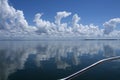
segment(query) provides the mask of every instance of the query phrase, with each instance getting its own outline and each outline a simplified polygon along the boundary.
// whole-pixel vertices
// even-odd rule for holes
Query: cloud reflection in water
[[[119,49],[120,51],[120,45],[119,41],[75,41],[77,42],[71,41],[48,41],[50,42],[44,41],[15,41],[17,42],[9,41],[1,41],[0,44],[1,44],[0,47],[0,80],[7,80],[8,76],[13,73],[17,71],[17,70],[21,70],[25,68],[25,64],[27,61],[30,55],[34,55],[35,56],[33,60],[37,67],[44,67],[44,65],[42,64],[44,61],[48,61],[51,59],[53,59],[55,61],[52,63],[56,64],[56,68],[59,69],[65,69],[70,67],[73,65],[77,66],[78,65],[82,62],[80,58],[85,55],[94,56],[100,55],[99,54],[101,51],[102,53],[103,58],[106,57],[110,57],[118,55],[117,52]],[[66,60],[69,59],[71,63],[70,63]]]

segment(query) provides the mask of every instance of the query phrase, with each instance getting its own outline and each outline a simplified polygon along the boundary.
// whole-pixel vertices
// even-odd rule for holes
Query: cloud
[[[73,26],[77,26],[78,22],[80,21],[80,17],[76,14],[74,14],[72,20],[72,22]]]
[[[85,35],[90,36],[96,36],[94,37],[99,36],[103,33],[102,32],[100,28],[99,30],[99,26],[95,26],[94,24],[87,25],[79,24],[80,18],[77,14],[74,14],[72,20],[72,25],[73,29],[72,27],[74,33],[78,33],[78,35],[82,35],[87,36]]]
[[[105,25],[105,28],[104,33],[107,34],[111,33],[115,28],[117,25],[118,24],[120,23],[120,18],[113,18],[115,19],[111,19],[103,24],[104,27]]]
[[[71,15],[71,12],[61,11],[63,12],[57,12],[57,15],[55,17],[55,23],[58,25],[62,24],[61,23],[61,19],[64,18],[69,17],[67,16]]]
[[[16,32],[25,32],[29,31],[33,29],[36,29],[34,28],[29,26],[27,21],[26,20],[24,16],[23,11],[19,10],[17,10],[11,6],[9,5],[7,0],[0,0],[0,17],[2,20],[0,22],[0,30],[6,30]]]
[[[55,24],[49,21],[48,21],[41,19],[41,18],[43,14],[37,13],[35,16],[34,20],[32,21],[36,23],[36,25],[37,31],[35,32],[40,33],[45,33],[52,34],[50,33],[54,32],[55,28]]]
[[[77,15],[79,14],[73,14],[73,16],[71,20],[63,23],[61,20],[64,18],[65,18],[72,15],[72,13],[70,12],[64,11],[56,12],[55,21],[53,22],[51,22],[47,20],[43,20],[42,18],[43,14],[41,13],[37,13],[33,21],[36,24],[32,26],[30,25],[29,24],[25,18],[24,14],[22,10],[16,10],[12,5],[11,7],[8,3],[8,0],[0,0],[0,19],[1,17],[0,26],[0,35],[1,39],[3,38],[8,39],[6,38],[11,39],[11,38],[14,39],[14,38],[21,39],[37,39],[35,40],[45,37],[47,38],[49,35],[49,39],[52,35],[52,39],[54,37],[60,38],[58,37],[70,37],[87,38],[104,38],[104,34],[106,38],[106,36],[116,37],[114,36],[119,36],[120,32],[120,31],[115,30],[116,25],[120,23],[120,18],[116,18],[112,19],[107,22],[106,22],[102,25],[106,27],[103,29],[99,28],[99,26],[93,24],[89,24],[85,25],[81,23],[80,22],[81,18]]]
[[[58,33],[63,34],[70,31],[68,28],[68,24],[66,23],[61,23],[62,18],[65,18],[71,15],[71,12],[63,11],[59,12],[57,12],[57,15],[55,17],[55,22],[57,30]]]

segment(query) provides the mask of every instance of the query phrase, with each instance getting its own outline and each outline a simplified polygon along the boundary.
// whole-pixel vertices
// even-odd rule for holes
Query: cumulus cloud
[[[57,15],[55,17],[55,21],[56,27],[58,31],[58,32],[62,33],[60,32],[66,33],[64,32],[68,32],[71,31],[67,28],[68,24],[66,23],[61,23],[62,18],[65,18],[71,15],[71,12],[63,11],[59,12],[57,12]]]
[[[41,19],[41,18],[43,14],[37,13],[35,16],[34,20],[32,21],[36,23],[37,31],[35,32],[40,33],[46,33],[51,34],[51,32],[54,32],[55,28],[55,24],[49,21],[48,21]]]
[[[61,12],[57,12],[57,15],[55,17],[55,23],[58,25],[62,24],[61,23],[61,19],[66,17],[72,14],[70,13],[72,12],[68,12],[65,11]]]
[[[84,35],[91,36],[100,36],[102,33],[101,29],[99,29],[99,27],[93,24],[87,25],[79,24],[80,18],[77,14],[74,14],[72,20],[72,25],[73,29],[72,27],[74,33],[79,33],[77,34],[82,35],[86,36]]]
[[[113,18],[115,19],[111,19],[103,24],[105,27],[104,33],[107,34],[108,34],[114,30],[118,23],[119,25],[120,21],[120,18]]]
[[[107,22],[106,22],[102,25],[106,27],[103,29],[99,28],[99,26],[92,24],[85,25],[81,23],[80,22],[81,18],[77,15],[79,14],[73,14],[72,20],[65,22],[60,21],[64,18],[66,18],[72,14],[71,12],[63,11],[57,12],[55,17],[55,21],[53,22],[51,22],[47,20],[43,20],[42,18],[43,14],[41,13],[37,13],[33,21],[36,24],[32,26],[30,25],[29,24],[25,18],[24,14],[22,10],[16,10],[12,5],[11,7],[8,3],[8,0],[0,0],[0,19],[1,17],[0,24],[0,37],[9,38],[19,37],[24,38],[38,38],[38,40],[41,36],[44,37],[48,37],[46,36],[53,37],[73,37],[88,38],[89,37],[93,38],[104,37],[104,33],[106,37],[107,36],[111,35],[112,36],[119,36],[120,32],[120,31],[118,31],[114,30],[117,24],[120,23],[120,18],[116,18],[112,19]],[[110,33],[112,34],[109,34]]]
[[[1,17],[0,26],[0,30],[5,30],[12,31],[16,32],[27,31],[34,29],[36,28],[30,27],[29,27],[28,23],[25,18],[23,12],[24,11],[18,10],[17,10],[11,6],[9,5],[7,0],[0,0],[0,19]]]
[[[80,18],[76,13],[74,16],[73,14],[72,22],[73,26],[77,26],[78,22],[79,22]]]

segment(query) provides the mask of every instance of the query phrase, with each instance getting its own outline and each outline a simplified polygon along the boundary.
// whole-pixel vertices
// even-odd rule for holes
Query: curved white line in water
[[[105,62],[106,62],[114,60],[120,59],[120,56],[115,56],[117,57],[112,57],[100,60],[91,65],[87,67],[82,69],[83,70],[80,70],[77,72],[64,78],[58,80],[70,80],[80,75],[86,71],[96,66]]]

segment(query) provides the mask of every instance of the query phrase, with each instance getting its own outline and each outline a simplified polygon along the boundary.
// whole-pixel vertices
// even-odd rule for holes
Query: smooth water
[[[115,40],[111,41],[97,41],[93,40],[95,41],[0,41],[0,80],[55,80],[60,79],[72,74],[77,71],[82,69],[88,66],[101,59],[120,55],[120,41]],[[75,78],[72,80],[120,80],[120,60],[116,60],[116,61],[109,62],[102,64],[99,65],[94,68]]]

